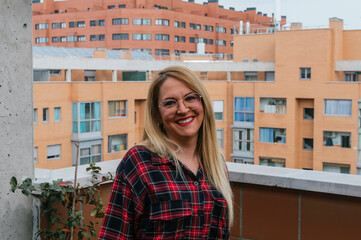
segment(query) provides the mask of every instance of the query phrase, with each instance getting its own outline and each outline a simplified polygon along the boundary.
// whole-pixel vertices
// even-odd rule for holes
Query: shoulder
[[[118,167],[117,172],[117,173],[121,173],[122,172],[126,175],[131,175],[133,172],[138,171],[142,171],[143,167],[142,166],[148,163],[151,163],[153,158],[159,158],[157,154],[155,153],[154,153],[144,146],[142,146],[136,145],[128,150],[128,151],[123,158]]]

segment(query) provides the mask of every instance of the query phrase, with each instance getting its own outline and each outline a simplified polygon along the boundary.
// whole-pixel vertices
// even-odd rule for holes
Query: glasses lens
[[[194,110],[198,108],[199,107],[201,102],[200,97],[199,95],[194,93],[195,94],[190,94],[185,97],[183,101],[186,107],[190,109],[190,110]]]

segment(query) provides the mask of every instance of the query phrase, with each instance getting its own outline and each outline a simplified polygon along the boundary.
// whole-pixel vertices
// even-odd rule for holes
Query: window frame
[[[61,159],[61,144],[56,144],[52,145],[47,145],[47,160],[54,160]],[[51,158],[49,158],[49,147],[54,147],[52,148],[59,147],[59,153],[55,155],[50,155]]]
[[[299,76],[300,80],[311,80],[312,75],[311,74],[311,67],[300,67],[300,74]],[[304,74],[304,78],[303,76]],[[309,78],[308,76],[309,74]]]
[[[124,134],[119,134],[109,135],[108,138],[108,153],[115,153],[128,150],[128,134],[126,133],[122,133]],[[120,137],[120,138],[124,137],[125,139],[125,144],[123,144],[124,148],[122,150],[119,146],[119,150],[115,149],[114,151],[113,148],[114,145],[111,144],[112,140],[111,138],[114,137]]]

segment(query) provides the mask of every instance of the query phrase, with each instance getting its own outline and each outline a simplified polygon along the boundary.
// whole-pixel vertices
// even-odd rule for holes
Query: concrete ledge
[[[114,59],[108,59],[77,57],[63,57],[41,56],[33,56],[33,69],[77,69],[100,70],[112,70],[135,71],[142,71],[147,70],[154,71],[158,71],[172,65],[177,65],[187,67],[194,71],[206,71],[210,72],[215,71],[236,71],[240,72],[245,71],[275,71],[275,62],[238,62],[228,61],[192,62],[152,60],[136,60]]]
[[[335,71],[361,71],[361,61],[357,60],[353,60],[355,61],[336,61],[335,66]]]
[[[361,176],[355,175],[332,173],[327,172],[303,170],[284,168],[262,166],[233,163],[227,163],[230,179],[233,182],[245,183],[284,188],[325,193],[349,196],[357,197],[361,197]]]
[[[240,164],[227,162],[229,172],[230,180],[234,182],[253,184],[300,190],[349,196],[361,197],[361,176],[355,175],[332,173],[317,171],[301,170],[295,169],[271,167],[255,165]],[[72,182],[74,181],[74,175],[75,167],[52,170],[42,169],[35,169],[35,183],[50,182],[60,179]],[[106,161],[95,164],[100,167],[102,175],[105,175],[109,172],[114,176],[117,167],[121,160]],[[81,186],[85,187],[90,184],[91,175],[85,171],[88,165],[83,165],[78,167],[78,181]]]

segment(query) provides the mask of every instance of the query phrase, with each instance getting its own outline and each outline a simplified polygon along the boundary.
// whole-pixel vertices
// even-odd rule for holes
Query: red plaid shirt
[[[195,175],[185,166],[181,164],[185,177],[184,179],[177,171],[174,160],[161,158],[144,147],[136,146],[128,151],[117,169],[117,174],[113,185],[110,199],[99,235],[99,239],[215,239],[229,239],[229,229],[227,207],[226,201],[219,191],[211,185],[200,167]]]

